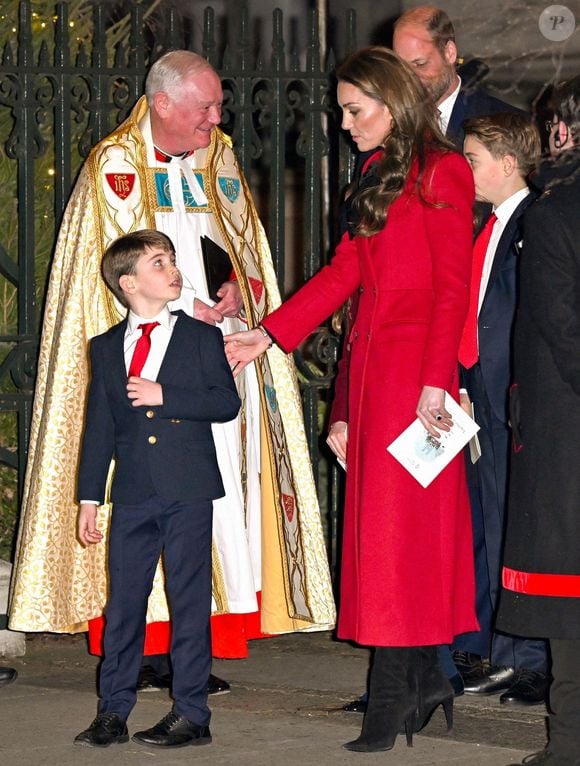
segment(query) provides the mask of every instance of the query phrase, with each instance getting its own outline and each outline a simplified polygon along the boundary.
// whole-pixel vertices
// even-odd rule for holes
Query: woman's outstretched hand
[[[258,329],[239,332],[228,335],[224,337],[226,356],[235,377],[242,371],[246,365],[253,361],[270,347],[271,341]]]
[[[444,405],[445,397],[445,389],[429,386],[424,386],[421,393],[417,407],[416,414],[427,431],[437,439],[440,435],[438,428],[442,431],[449,431],[453,425],[450,413],[446,410]]]

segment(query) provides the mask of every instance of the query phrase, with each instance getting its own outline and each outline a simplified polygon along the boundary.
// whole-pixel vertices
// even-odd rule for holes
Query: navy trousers
[[[162,554],[172,624],[171,659],[173,670],[172,694],[176,713],[199,725],[208,725],[210,713],[207,703],[207,684],[211,666],[210,618],[211,610],[211,565],[212,501],[201,501],[191,504],[176,503],[168,504],[156,496],[138,506],[115,505],[112,514],[109,538],[109,598],[105,612],[106,621],[103,643],[103,659],[99,675],[100,712],[116,712],[123,720],[127,718],[136,701],[136,686],[144,648],[147,602],[152,586],[156,566]]]
[[[479,632],[465,634],[457,638],[452,648],[472,652],[491,659],[492,665],[527,669],[543,672],[547,672],[547,646],[545,641],[519,638],[495,631],[493,625],[500,587],[501,565],[506,513],[509,461],[511,449],[511,435],[508,425],[497,417],[492,409],[485,388],[479,363],[467,372],[467,388],[475,410],[475,417],[480,429],[478,436],[481,447],[481,459],[473,466],[468,454],[466,460],[473,528],[476,583],[476,605],[480,628]]]

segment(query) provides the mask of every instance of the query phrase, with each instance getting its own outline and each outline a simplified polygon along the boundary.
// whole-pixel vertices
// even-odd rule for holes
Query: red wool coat
[[[390,208],[384,230],[371,237],[343,238],[330,265],[324,268],[263,323],[284,350],[290,351],[360,287],[360,302],[352,331],[349,376],[349,434],[342,562],[341,598],[338,636],[368,645],[407,646],[450,643],[457,634],[478,629],[475,606],[471,519],[461,454],[425,490],[385,449],[412,421],[423,385],[442,387],[458,399],[457,350],[467,308],[471,261],[473,185],[472,174],[464,158],[457,153],[431,154],[422,181],[423,195],[435,205],[424,204],[416,192],[413,178]]]

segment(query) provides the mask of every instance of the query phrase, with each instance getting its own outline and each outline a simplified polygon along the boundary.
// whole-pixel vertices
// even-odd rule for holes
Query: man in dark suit
[[[225,495],[211,430],[212,422],[226,422],[236,417],[241,403],[224,352],[221,331],[181,312],[170,313],[167,303],[180,297],[182,282],[171,240],[161,232],[146,229],[124,235],[109,245],[102,259],[103,278],[117,299],[130,309],[126,319],[91,341],[91,376],[78,476],[79,517],[78,534],[84,546],[100,542],[104,536],[97,526],[97,508],[104,500],[111,458],[116,460],[110,495],[113,504],[108,549],[109,598],[106,609],[103,661],[99,672],[100,709],[91,726],[76,737],[75,744],[101,747],[128,740],[126,720],[136,700],[138,675],[144,646],[147,603],[159,557],[163,555],[166,588],[172,615],[173,710],[154,727],[134,734],[133,740],[148,745],[170,747],[211,743],[207,685],[211,664],[210,625],[212,500]]]
[[[493,212],[475,242],[470,309],[459,351],[462,384],[466,390],[462,397],[462,404],[473,407],[473,414],[480,428],[478,439],[481,455],[467,461],[476,557],[479,632],[458,637],[456,649],[490,658],[479,674],[465,680],[465,693],[492,694],[502,692],[499,703],[530,705],[544,703],[548,689],[546,642],[519,638],[494,631],[493,626],[498,597],[507,499],[507,484],[511,436],[508,413],[508,392],[512,377],[512,330],[517,298],[518,255],[522,242],[522,221],[524,212],[533,200],[525,180],[540,158],[540,140],[537,130],[528,117],[513,113],[499,113],[465,121],[464,153],[473,169],[477,200],[493,204]]]
[[[480,88],[463,83],[457,72],[458,53],[453,25],[447,14],[442,10],[432,6],[422,6],[406,11],[395,21],[393,35],[393,50],[412,67],[429,92],[439,111],[442,130],[461,152],[464,135],[462,125],[464,119],[507,111],[516,111],[514,107],[488,94]]]

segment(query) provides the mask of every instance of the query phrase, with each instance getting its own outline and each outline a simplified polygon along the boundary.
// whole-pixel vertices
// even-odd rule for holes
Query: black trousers
[[[175,711],[196,724],[208,725],[210,713],[207,703],[207,684],[211,666],[210,618],[211,608],[211,559],[212,501],[200,501],[188,504],[176,503],[168,505],[160,498],[154,497],[139,505],[131,506],[116,505],[113,510],[109,538],[109,598],[105,612],[106,621],[103,645],[104,650],[99,679],[100,697],[99,712],[114,712],[126,720],[136,701],[136,687],[144,646],[147,604],[157,564],[162,553],[172,623],[171,662],[174,673],[172,690]]]
[[[569,759],[575,764],[580,764],[580,639],[550,639],[550,646],[552,657],[552,670],[553,680],[550,690],[549,741],[549,750],[558,756]]]
[[[474,466],[467,455],[466,464],[473,526],[477,608],[480,631],[459,636],[453,647],[489,657],[493,665],[547,672],[547,646],[545,641],[508,635],[494,630],[494,622],[500,587],[502,556],[507,498],[508,470],[511,447],[511,433],[506,423],[498,419],[488,397],[480,366],[478,363],[466,373],[467,389],[474,405],[476,421],[480,427],[478,435],[482,454],[480,459]]]

